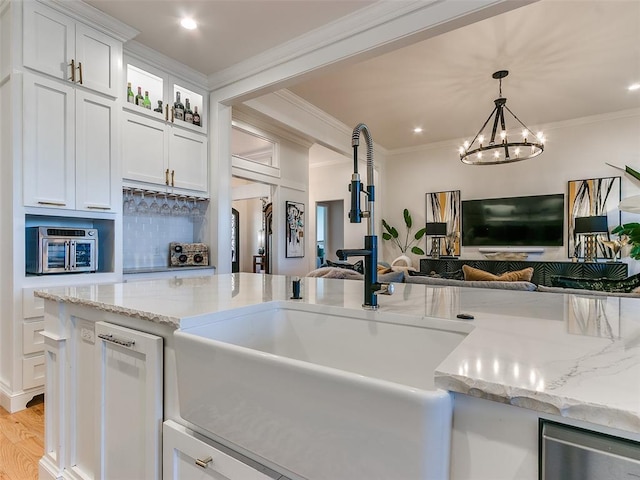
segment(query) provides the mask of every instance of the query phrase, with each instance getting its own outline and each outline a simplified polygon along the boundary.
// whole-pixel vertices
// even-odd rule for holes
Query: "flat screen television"
[[[564,194],[545,195],[513,197],[462,201],[462,246],[563,246],[564,216]]]

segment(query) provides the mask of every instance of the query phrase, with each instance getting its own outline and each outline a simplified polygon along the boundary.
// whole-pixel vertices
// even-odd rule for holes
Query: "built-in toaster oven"
[[[91,228],[38,227],[26,227],[26,272],[33,274],[43,274],[89,272],[97,271],[98,249],[98,230]]]

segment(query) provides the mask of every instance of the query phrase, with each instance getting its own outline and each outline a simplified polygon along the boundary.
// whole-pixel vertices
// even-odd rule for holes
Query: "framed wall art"
[[[444,222],[447,224],[446,231],[446,236],[440,244],[440,256],[456,256],[460,255],[461,241],[461,201],[460,190],[454,190],[452,191],[435,192],[426,194],[426,222]],[[431,238],[427,238],[427,252],[429,251]]]
[[[304,257],[304,204],[298,202],[286,201],[286,212],[287,216],[286,225],[286,258],[293,258]]]
[[[568,232],[567,242],[568,246],[568,257],[584,258],[586,246],[584,235],[577,235],[575,230],[575,218],[584,217],[607,216],[608,232],[620,224],[621,218],[618,206],[621,200],[621,177],[611,177],[568,181],[568,214],[567,218]],[[595,250],[596,258],[611,259],[615,256],[605,243],[609,240],[609,234],[604,232],[595,235]]]

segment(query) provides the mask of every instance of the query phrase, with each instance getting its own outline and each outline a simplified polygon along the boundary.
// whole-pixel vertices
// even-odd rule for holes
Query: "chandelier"
[[[506,99],[502,95],[502,81],[508,74],[508,70],[499,70],[491,76],[499,81],[499,97],[494,102],[496,106],[471,142],[465,141],[459,150],[460,158],[463,163],[474,165],[491,165],[509,163],[533,158],[541,154],[544,149],[544,138],[541,131],[536,135],[518,119],[516,115],[506,106]],[[505,118],[505,109],[517,123],[516,130],[507,130]],[[493,118],[492,126],[490,134],[484,130]]]

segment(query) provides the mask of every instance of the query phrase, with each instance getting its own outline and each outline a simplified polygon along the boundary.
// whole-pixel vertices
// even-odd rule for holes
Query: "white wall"
[[[620,166],[628,165],[640,170],[640,111],[636,110],[616,114],[582,119],[534,128],[543,130],[547,139],[544,153],[535,159],[505,165],[487,166],[471,166],[463,164],[459,159],[457,148],[463,140],[452,143],[432,145],[419,150],[389,154],[383,186],[386,190],[384,210],[389,214],[387,220],[396,226],[403,225],[402,208],[410,208],[415,223],[424,225],[426,212],[425,193],[450,190],[461,190],[461,200],[510,196],[567,193],[567,182],[571,180],[618,176],[622,176],[621,190],[622,198],[640,194],[640,183],[622,172],[606,165],[605,161]],[[566,239],[564,247],[546,248],[542,259],[568,261]],[[476,249],[462,247],[462,258],[482,258]],[[623,213],[621,222],[638,221],[640,216]],[[630,260],[630,272],[639,271],[638,262]]]

